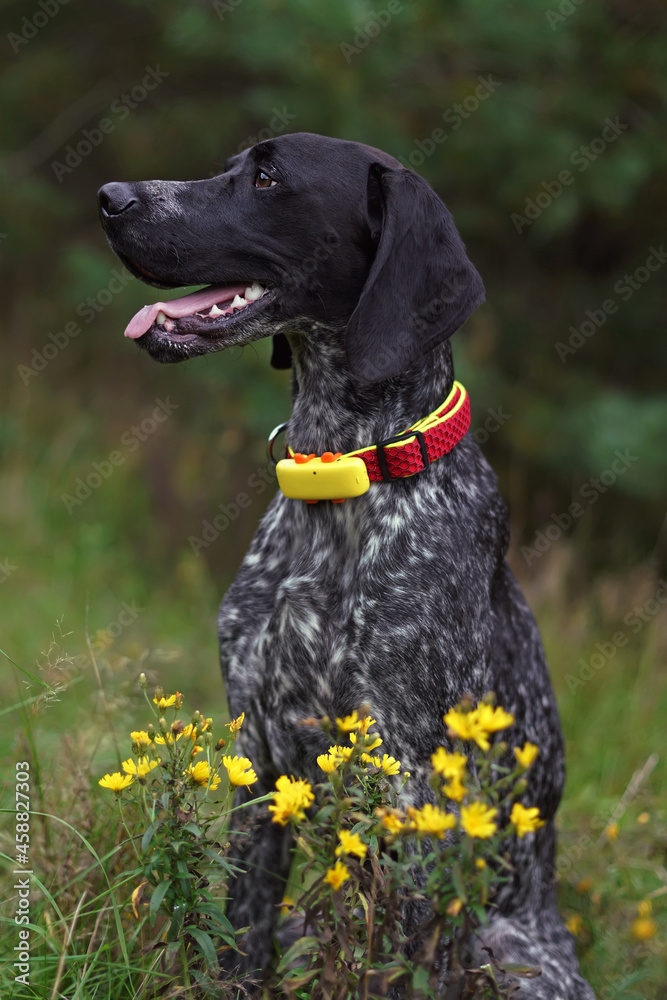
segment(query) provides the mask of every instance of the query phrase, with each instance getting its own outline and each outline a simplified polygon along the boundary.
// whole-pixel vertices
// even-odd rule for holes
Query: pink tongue
[[[126,328],[124,336],[133,339],[137,339],[144,335],[154,323],[159,312],[164,312],[166,316],[176,319],[192,315],[198,312],[205,312],[214,306],[233,300],[237,294],[243,297],[247,284],[235,286],[212,286],[166,302],[159,302],[144,306],[130,321]]]

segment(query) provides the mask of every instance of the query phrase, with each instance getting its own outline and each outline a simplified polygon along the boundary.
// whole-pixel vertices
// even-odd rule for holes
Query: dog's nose
[[[108,219],[122,214],[131,208],[138,200],[132,185],[124,182],[112,182],[101,187],[98,192],[98,201],[101,217],[103,222]]]

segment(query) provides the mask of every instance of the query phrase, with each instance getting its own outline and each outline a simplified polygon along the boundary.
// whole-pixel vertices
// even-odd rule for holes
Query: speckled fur
[[[430,754],[447,740],[442,715],[468,692],[476,698],[492,690],[517,721],[507,734],[513,743],[536,742],[541,752],[530,773],[529,805],[538,805],[548,824],[535,834],[512,842],[515,874],[479,943],[491,947],[497,960],[541,965],[542,977],[521,983],[520,996],[532,1000],[591,1000],[593,993],[580,975],[572,941],[557,912],[553,883],[554,819],[564,782],[563,739],[537,627],[505,559],[508,537],[507,515],[492,471],[469,433],[452,452],[415,477],[372,485],[366,495],[342,504],[309,504],[275,496],[218,614],[221,661],[231,711],[246,716],[239,750],[251,758],[260,779],[253,792],[270,792],[281,773],[320,780],[316,757],[329,743],[319,730],[298,725],[307,716],[341,716],[369,704],[387,749],[413,774],[406,799],[421,805],[431,794],[427,781]],[[159,181],[113,184],[101,190],[102,220],[111,244],[134,274],[159,287],[259,279],[271,292],[258,308],[212,324],[192,341],[153,327],[137,343],[159,361],[173,362],[274,335],[275,359],[293,363],[293,409],[287,433],[291,447],[301,452],[348,451],[394,435],[434,410],[446,397],[454,382],[449,338],[483,299],[483,283],[468,258],[449,213],[427,183],[385,153],[356,143],[298,132],[265,141],[230,159],[218,177],[189,183]],[[243,970],[257,979],[270,957],[277,910],[291,862],[291,831],[271,822],[264,806],[255,810],[251,836],[238,839],[249,869],[231,888],[229,916],[237,928],[250,925]],[[276,183],[259,191],[256,171],[268,171]]]
[[[328,744],[318,731],[298,726],[306,716],[341,716],[365,703],[371,705],[387,750],[412,773],[411,801],[428,800],[429,755],[446,740],[442,715],[468,691],[477,697],[491,690],[517,720],[509,735],[517,746],[529,739],[540,747],[540,755],[531,772],[530,799],[550,821],[542,832],[515,843],[516,879],[486,937],[498,959],[541,964],[543,977],[521,986],[521,996],[544,1000],[582,1000],[593,995],[579,974],[572,941],[557,913],[552,883],[553,821],[565,778],[562,737],[537,627],[504,557],[508,538],[507,517],[494,474],[469,433],[454,451],[416,477],[373,486],[365,496],[345,503],[308,505],[279,495],[272,501],[239,572],[220,608],[219,631],[222,667],[232,713],[246,712],[241,749],[256,765],[264,792],[282,772],[321,780],[315,758]],[[338,333],[321,329],[292,338],[295,399],[287,437],[296,451],[347,451],[386,436],[433,410],[449,391],[453,380],[450,346],[442,345],[403,375],[376,386],[361,387],[349,376]],[[250,967],[265,964],[276,904],[284,885],[252,870],[233,892],[232,917],[237,926],[254,925],[249,939]],[[284,879],[289,870],[288,831],[267,822],[247,860],[265,867],[268,855],[281,861],[276,873]]]

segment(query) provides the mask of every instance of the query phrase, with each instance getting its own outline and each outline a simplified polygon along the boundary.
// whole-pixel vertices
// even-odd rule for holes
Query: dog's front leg
[[[230,859],[243,869],[243,873],[235,877],[229,887],[228,918],[236,931],[247,926],[251,929],[240,939],[240,946],[245,955],[229,952],[225,964],[228,970],[260,983],[270,959],[280,903],[284,895],[291,864],[293,839],[291,828],[273,822],[266,803],[234,813],[234,817],[243,817],[243,830],[231,836]]]

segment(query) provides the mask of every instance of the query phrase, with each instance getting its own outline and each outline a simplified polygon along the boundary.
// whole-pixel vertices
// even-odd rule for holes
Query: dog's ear
[[[349,321],[346,333],[346,351],[352,373],[367,382],[378,382],[404,371],[420,357],[457,330],[484,299],[484,287],[480,276],[468,258],[450,213],[427,182],[411,171],[374,163],[370,169],[368,185],[368,216],[371,235],[379,234],[377,253],[358,303]]]
[[[271,366],[277,369],[287,369],[291,368],[292,362],[292,352],[287,337],[283,334],[279,333],[272,336],[272,352],[270,362]]]

